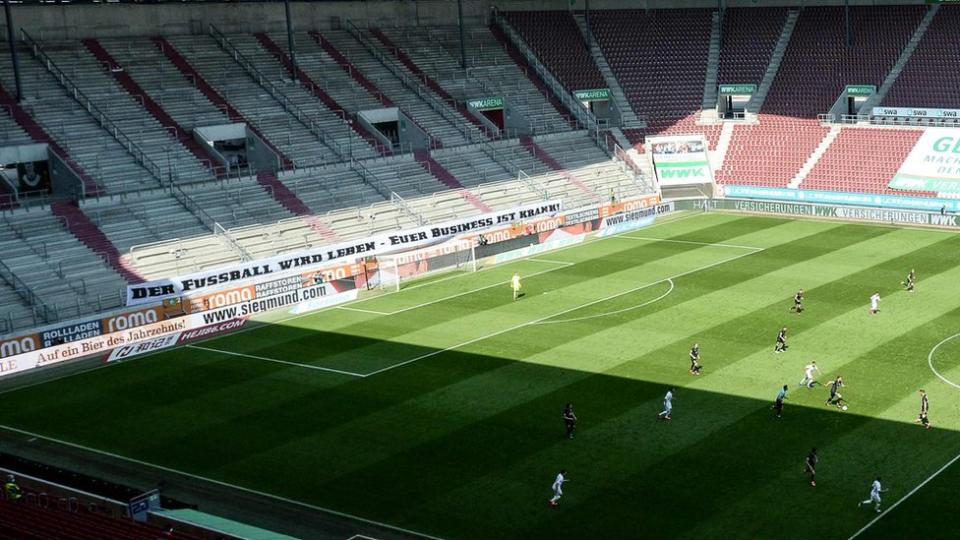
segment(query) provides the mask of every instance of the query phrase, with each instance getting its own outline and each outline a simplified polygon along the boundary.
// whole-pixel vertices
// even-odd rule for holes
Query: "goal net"
[[[464,271],[473,272],[477,270],[474,244],[473,240],[456,239],[437,245],[406,252],[377,257],[377,274],[379,278],[379,286],[384,289],[400,290],[402,283],[440,272],[449,271]]]

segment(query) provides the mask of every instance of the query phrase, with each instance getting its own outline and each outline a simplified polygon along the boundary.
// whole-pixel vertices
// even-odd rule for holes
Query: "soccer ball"
[[[843,411],[847,411],[848,409],[849,408],[846,405],[842,406],[842,408]]]

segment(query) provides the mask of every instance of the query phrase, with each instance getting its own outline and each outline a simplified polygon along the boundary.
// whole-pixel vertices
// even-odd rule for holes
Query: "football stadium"
[[[960,8],[947,1],[650,0],[4,1],[0,78],[0,539],[50,540],[505,539],[956,539],[960,449]]]

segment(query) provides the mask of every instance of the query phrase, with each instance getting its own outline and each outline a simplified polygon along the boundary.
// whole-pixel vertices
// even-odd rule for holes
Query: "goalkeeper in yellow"
[[[513,301],[517,300],[520,296],[521,284],[519,273],[515,273],[511,280],[511,286],[513,293]]]

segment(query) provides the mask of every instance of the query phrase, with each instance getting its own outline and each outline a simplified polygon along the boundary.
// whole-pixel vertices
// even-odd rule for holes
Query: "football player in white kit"
[[[549,504],[552,507],[557,507],[559,503],[559,499],[561,498],[563,493],[562,490],[563,483],[567,481],[566,475],[567,471],[563,468],[557,475],[552,487],[555,495],[550,499]]]
[[[806,386],[811,389],[815,383],[814,374],[815,371],[819,372],[819,369],[814,360],[812,363],[805,366],[804,371],[804,376],[800,382],[800,386]]]
[[[878,304],[881,298],[878,292],[875,292],[870,298],[871,305],[870,312],[872,314],[877,314],[879,310]]]
[[[515,273],[511,280],[511,287],[513,291],[513,300],[518,300],[520,293],[521,285],[519,273]]]
[[[870,495],[868,499],[858,503],[858,507],[866,504],[875,503],[875,512],[880,513],[881,511],[880,507],[881,503],[881,499],[880,494],[888,490],[882,489],[881,482],[881,478],[877,477],[871,485]]]
[[[670,387],[664,397],[664,410],[658,414],[658,419],[671,420],[673,392],[674,388]]]

